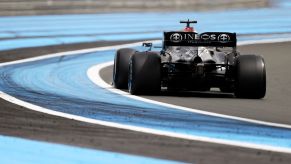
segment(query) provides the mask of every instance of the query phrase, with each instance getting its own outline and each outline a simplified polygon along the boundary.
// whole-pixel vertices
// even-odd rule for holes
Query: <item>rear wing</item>
[[[235,47],[237,46],[237,42],[236,33],[220,32],[207,32],[199,34],[198,34],[194,32],[164,32],[164,36],[163,45],[164,47],[171,46],[201,46],[222,47]]]

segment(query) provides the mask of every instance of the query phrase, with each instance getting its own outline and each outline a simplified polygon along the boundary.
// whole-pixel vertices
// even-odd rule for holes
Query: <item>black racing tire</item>
[[[260,56],[256,55],[241,55],[239,56],[238,56],[235,63],[236,67],[236,74],[235,89],[234,93],[236,97],[240,98],[244,98],[259,99],[264,97],[266,93],[266,71],[264,59]]]
[[[160,92],[161,88],[161,59],[160,55],[155,52],[152,52],[149,51],[145,52],[137,52],[131,57],[129,66],[128,87],[130,93],[134,95],[148,94],[149,95],[157,94]]]
[[[117,50],[114,60],[113,75],[113,86],[118,89],[127,89],[128,85],[128,74],[129,62],[130,58],[136,51],[136,50],[128,48],[125,48]]]

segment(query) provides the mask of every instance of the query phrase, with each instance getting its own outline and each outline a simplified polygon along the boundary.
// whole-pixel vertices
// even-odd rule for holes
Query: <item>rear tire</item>
[[[235,96],[241,98],[250,98],[259,99],[264,97],[266,92],[266,72],[264,59],[260,56],[256,55],[242,55],[237,57],[236,64],[236,73],[235,92]]]
[[[128,84],[129,92],[134,95],[143,94],[156,94],[160,92],[161,88],[161,59],[159,55],[157,53],[153,52],[137,52],[132,56],[130,60],[129,69]]]
[[[136,50],[128,48],[122,48],[124,49],[119,49],[116,53],[114,61],[113,76],[113,84],[115,88],[120,89],[127,89],[128,85],[128,74],[129,62],[130,58],[136,51]]]

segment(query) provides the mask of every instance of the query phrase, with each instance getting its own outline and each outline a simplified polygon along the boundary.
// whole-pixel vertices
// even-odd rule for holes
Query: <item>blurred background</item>
[[[179,21],[185,19],[197,19],[198,23],[195,28],[198,32],[213,31],[218,31],[237,32],[239,41],[281,38],[291,38],[291,23],[290,0],[145,0],[39,0],[0,0],[0,51],[24,48],[46,46],[95,42],[114,41],[126,41],[124,40],[138,41],[148,39],[162,39],[162,31],[178,30],[183,28]]]
[[[3,51],[22,48],[38,47],[45,46],[112,41],[138,41],[148,39],[162,39],[162,31],[178,30],[184,27],[178,22],[183,19],[194,19],[199,21],[195,28],[198,32],[213,31],[218,31],[237,32],[239,41],[270,39],[279,38],[291,38],[291,4],[290,0],[146,0],[70,0],[0,0],[0,50]]]
[[[27,15],[60,14],[70,14],[74,13],[78,14],[83,13],[89,13],[112,12],[125,12],[148,11],[146,12],[155,11],[197,11],[229,9],[238,8],[249,8],[266,7],[271,5],[270,0],[145,0],[80,0],[0,0],[0,9],[1,15]]]

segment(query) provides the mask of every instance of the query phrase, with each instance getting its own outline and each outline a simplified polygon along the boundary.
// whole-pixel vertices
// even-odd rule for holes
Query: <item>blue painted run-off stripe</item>
[[[100,51],[100,52],[55,58],[32,62],[2,67],[0,71],[2,79],[0,82],[0,89],[9,94],[28,102],[57,111],[63,112],[94,119],[147,128],[182,134],[220,139],[278,147],[291,149],[291,129],[278,128],[240,121],[193,113],[143,102],[127,98],[111,92],[97,86],[90,81],[86,75],[87,69],[96,64],[113,60],[114,50],[111,51]]]
[[[178,163],[165,160],[156,159],[118,153],[97,150],[81,148],[74,147],[63,145],[59,145],[55,144],[29,140],[12,137],[0,136],[0,153],[1,163],[6,164],[20,163],[23,164],[60,164],[81,164],[79,163],[88,164],[94,164],[101,163],[99,164],[120,163],[142,163]]]
[[[65,112],[90,118],[103,120],[173,132],[177,133],[253,143],[278,147],[291,148],[291,133],[289,129],[271,127],[191,113],[144,103],[119,96],[95,86],[86,76],[86,70],[92,65],[112,60],[114,51],[105,51],[84,55],[50,59],[42,61],[22,64],[14,66],[3,67],[0,71],[3,81],[0,82],[0,89],[5,92],[23,100],[58,111]],[[143,13],[113,14],[45,16],[19,17],[0,17],[0,39],[6,39],[0,41],[0,50],[6,50],[18,48],[64,44],[105,40],[118,40],[158,38],[163,30],[172,30],[182,28],[177,23],[179,19],[190,18],[195,18],[199,20],[198,31],[232,31],[241,34],[257,34],[290,33],[291,18],[290,3],[286,1],[277,8],[240,11],[230,11],[203,13],[173,13],[162,14]],[[156,160],[100,151],[75,148],[59,145],[55,145],[4,137],[0,136],[1,162],[10,163],[21,161],[25,163],[46,163],[54,163],[58,162],[63,163],[83,162],[88,163],[99,161],[98,157],[104,156],[109,158],[102,158],[102,163],[114,160],[124,160],[137,162],[138,160],[156,162]],[[239,40],[255,40],[267,38],[290,37],[290,34],[239,37]],[[28,157],[27,154],[33,154],[35,158]],[[55,155],[50,149],[57,150]],[[11,83],[20,88],[11,87]],[[80,158],[74,154],[81,154]],[[11,158],[14,154],[18,158]],[[40,156],[34,155],[43,152]],[[59,162],[60,158],[65,160]],[[251,18],[250,15],[257,15]]]
[[[239,40],[257,40],[263,37],[256,34],[263,34],[267,37],[277,38],[290,37],[291,29],[291,13],[287,1],[283,1],[277,7],[256,9],[242,10],[217,11],[213,12],[187,12],[155,13],[135,13],[95,14],[73,15],[36,16],[8,17],[0,17],[0,50],[6,50],[29,47],[53,45],[78,43],[83,42],[102,41],[125,40],[161,38],[163,30],[173,30],[182,29],[183,25],[178,24],[178,20],[190,18],[198,20],[197,30],[200,32],[207,31],[219,31],[236,32],[240,35]],[[255,34],[251,38],[249,34]],[[265,34],[275,34],[270,36]],[[242,37],[247,34],[248,36]]]

